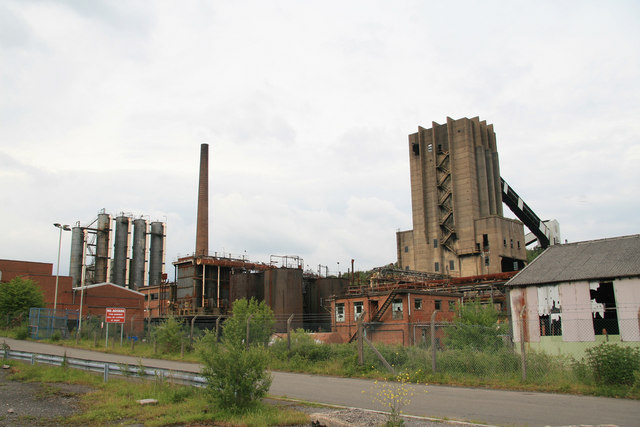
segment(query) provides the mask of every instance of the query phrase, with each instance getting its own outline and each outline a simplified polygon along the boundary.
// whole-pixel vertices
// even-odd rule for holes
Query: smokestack
[[[197,220],[196,241],[196,256],[208,256],[208,144],[201,144],[198,197]]]

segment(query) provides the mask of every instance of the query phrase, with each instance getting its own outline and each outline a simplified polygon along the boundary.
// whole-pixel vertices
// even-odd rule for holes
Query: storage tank
[[[121,286],[126,286],[126,279],[129,239],[130,218],[123,215],[116,217],[115,224],[114,251],[114,255],[112,267],[112,282]]]
[[[94,277],[95,283],[102,283],[107,281],[109,271],[109,243],[110,231],[111,215],[104,213],[100,213],[97,218],[96,241],[95,268],[95,273]]]
[[[149,279],[148,283],[150,286],[159,285],[162,281],[162,276],[164,269],[164,248],[165,224],[159,221],[155,221],[150,224],[150,244],[149,267]]]
[[[81,286],[82,280],[82,268],[84,260],[83,258],[84,244],[84,229],[79,226],[72,227],[72,229],[69,274],[72,278],[72,286],[75,287]]]
[[[129,270],[129,285],[131,289],[137,289],[144,286],[144,279],[146,268],[146,251],[147,225],[147,221],[141,218],[133,220],[133,236],[132,255]]]

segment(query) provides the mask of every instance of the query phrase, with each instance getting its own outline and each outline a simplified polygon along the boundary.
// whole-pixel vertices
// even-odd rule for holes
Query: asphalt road
[[[640,427],[640,402],[633,400],[583,396],[439,386],[414,386],[411,403],[402,410],[409,415],[501,425],[526,426],[613,425],[623,427]],[[278,372],[273,372],[273,381],[270,391],[271,395],[314,402],[377,410],[384,409],[372,399],[378,389],[372,380],[351,379]],[[13,350],[58,355],[64,355],[65,349],[68,357],[135,365],[139,363],[138,358],[84,350],[65,348],[49,344],[0,338],[0,343],[3,339]],[[201,367],[197,364],[144,358],[141,362],[147,366],[175,370],[198,372]]]

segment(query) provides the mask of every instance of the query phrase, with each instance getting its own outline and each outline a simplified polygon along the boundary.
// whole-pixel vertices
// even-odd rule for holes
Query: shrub
[[[629,385],[633,385],[635,380],[634,371],[640,370],[640,349],[621,346],[617,344],[607,343],[603,343],[598,346],[587,349],[585,358],[587,363],[592,369],[595,381],[599,384],[614,385],[618,384]]]
[[[224,321],[223,330],[223,337],[229,344],[236,345],[244,345],[246,338],[247,319],[251,314],[249,341],[251,345],[260,345],[267,346],[270,340],[275,322],[273,313],[270,307],[263,301],[258,302],[254,297],[249,300],[244,298],[239,300],[234,301],[232,308],[232,317]]]
[[[159,325],[154,328],[153,335],[161,351],[168,353],[174,353],[180,351],[183,337],[184,337],[185,333],[183,324],[179,320],[172,316],[170,316]]]
[[[267,371],[268,353],[265,347],[270,338],[274,323],[273,311],[263,302],[258,303],[255,299],[248,300],[242,299],[234,302],[232,316],[224,322],[222,333],[222,343],[214,345],[211,336],[216,334],[206,333],[200,346],[200,357],[204,366],[202,372],[207,381],[207,386],[211,400],[220,407],[231,412],[240,413],[245,411],[258,403],[259,399],[266,395],[271,384],[271,377]],[[247,318],[252,315],[250,322],[250,345],[248,349],[245,345]]]
[[[276,340],[270,347],[272,354],[276,357],[282,360],[296,358],[301,361],[315,362],[329,360],[332,355],[331,347],[327,344],[317,343],[312,336],[302,329],[298,329],[291,333],[291,347],[289,351],[288,346],[288,340],[285,338]]]
[[[271,384],[271,378],[267,370],[268,355],[263,346],[252,346],[248,351],[241,346],[235,346],[226,344],[201,352],[201,357],[204,367],[202,372],[207,381],[207,385],[211,400],[221,408],[227,409],[231,412],[241,412],[249,408],[257,401],[266,395]]]
[[[15,328],[15,338],[19,340],[25,340],[29,338],[30,332],[29,327],[27,324],[23,324]]]
[[[496,350],[504,346],[501,335],[506,334],[505,325],[498,323],[498,313],[493,306],[472,302],[461,307],[459,317],[455,322],[455,326],[447,327],[445,343],[448,347],[458,349],[470,349],[478,351]]]

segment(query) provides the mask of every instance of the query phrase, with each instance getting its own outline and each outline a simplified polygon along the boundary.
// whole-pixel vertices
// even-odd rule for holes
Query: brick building
[[[81,287],[72,287],[72,277],[60,275],[58,281],[57,310],[62,311],[66,310],[79,311],[82,296],[82,317],[89,315],[96,317],[105,317],[106,307],[117,307],[126,309],[126,320],[125,331],[130,334],[138,334],[143,331],[144,323],[144,294],[112,283],[102,283]],[[10,260],[0,260],[0,282],[8,282],[15,278],[20,277],[34,281],[43,292],[45,307],[53,309],[54,305],[56,277],[53,273],[53,264],[37,262]]]
[[[454,319],[461,294],[429,291],[430,290],[396,288],[389,290],[374,290],[366,289],[356,294],[335,298],[331,304],[333,316],[332,321],[332,331],[340,336],[340,342],[348,342],[354,339],[357,331],[357,320],[362,315],[365,334],[372,342],[380,342],[388,344],[416,345],[427,340],[432,315],[436,309],[435,323],[450,322]]]

